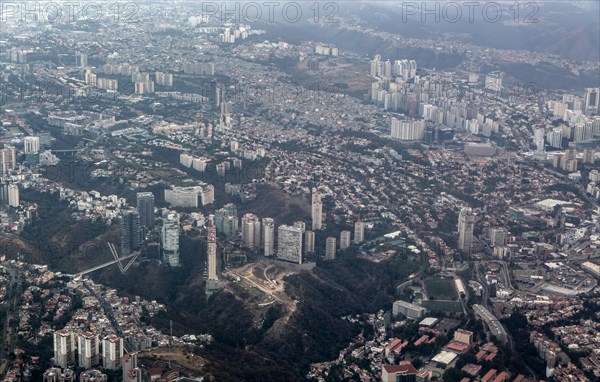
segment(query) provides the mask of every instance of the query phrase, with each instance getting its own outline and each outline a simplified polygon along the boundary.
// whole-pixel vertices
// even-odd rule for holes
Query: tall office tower
[[[506,242],[506,238],[508,234],[508,230],[505,228],[497,227],[491,229],[490,237],[490,241],[492,246],[504,246]]]
[[[139,214],[135,211],[126,211],[121,218],[121,255],[126,256],[139,249],[141,245],[141,235],[139,219]]]
[[[137,211],[139,215],[140,223],[141,226],[144,226],[150,229],[154,228],[155,224],[154,211],[154,194],[151,192],[140,192],[136,194],[137,204]]]
[[[7,174],[11,170],[16,170],[16,147],[6,144],[5,144],[3,149],[0,152],[0,158],[1,164],[2,174]]]
[[[304,247],[305,253],[311,254],[315,252],[315,232],[313,231],[305,231],[304,238]]]
[[[475,216],[470,207],[466,207],[461,210],[459,215],[458,228],[459,238],[458,243],[459,249],[468,254],[470,254],[472,249],[473,241],[474,220]]]
[[[311,210],[312,224],[312,229],[313,231],[322,229],[322,206],[321,195],[317,188],[312,188],[312,206]]]
[[[278,228],[278,236],[277,257],[284,260],[301,264],[302,262],[302,231],[298,228],[292,226],[280,225]]]
[[[260,222],[259,217],[251,213],[246,213],[242,218],[241,228],[242,232],[242,240],[245,246],[249,248],[256,248],[260,246],[260,233],[261,235]]]
[[[95,366],[99,364],[99,340],[98,335],[90,332],[86,332],[79,335],[78,338],[78,344],[79,366],[86,369],[90,369]]]
[[[336,255],[336,238],[334,237],[328,237],[326,240],[325,255],[325,259],[327,260],[331,260],[335,259]]]
[[[359,244],[357,243],[361,243],[364,239],[364,224],[363,222],[359,220],[354,225],[354,243]]]
[[[222,234],[228,237],[235,236],[238,230],[238,224],[237,209],[235,205],[231,203],[228,203],[220,209],[215,212],[215,226],[217,233]]]
[[[274,255],[274,220],[271,218],[263,218],[262,221],[263,240],[264,256],[270,257]]]
[[[208,280],[214,281],[218,281],[217,262],[217,251],[216,232],[216,228],[213,221],[209,219],[207,229],[207,248],[208,270]]]
[[[84,68],[88,66],[88,57],[87,53],[83,53],[77,52],[76,57],[76,66],[79,67]]]
[[[122,370],[122,374],[123,382],[136,382],[136,380],[129,377],[130,371],[135,369],[138,367],[137,360],[137,352],[130,353],[125,353],[121,360]]]
[[[20,201],[20,199],[19,188],[17,184],[10,184],[6,187],[8,187],[8,202],[9,206],[15,208],[19,207]]]
[[[230,151],[235,152],[239,149],[239,146],[238,141],[234,140],[230,142]]]
[[[585,88],[585,114],[588,115],[594,114],[598,114],[600,107],[600,88]]]
[[[75,362],[75,352],[76,348],[75,337],[75,333],[62,329],[54,332],[54,363],[62,368],[67,368]]]
[[[115,370],[119,368],[121,359],[123,356],[123,339],[112,334],[105,337],[103,341],[102,352],[103,366],[108,369]]]
[[[549,145],[555,148],[561,148],[562,146],[562,136],[563,134],[562,129],[558,128],[554,128],[552,132],[547,133],[547,138]]]
[[[585,148],[583,154],[583,163],[588,164],[593,164],[595,161],[595,153],[593,148]]]
[[[39,152],[40,146],[40,138],[36,136],[28,136],[24,138],[24,153],[27,154],[36,154]]]
[[[351,232],[347,230],[345,230],[340,233],[340,249],[343,250],[347,249],[350,245],[351,241]]]
[[[163,217],[162,238],[163,260],[172,267],[176,267],[180,266],[179,251],[179,215],[176,213],[170,213],[165,217]]]

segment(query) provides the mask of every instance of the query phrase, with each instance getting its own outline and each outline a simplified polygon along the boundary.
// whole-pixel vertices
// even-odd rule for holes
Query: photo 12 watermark
[[[203,20],[208,21],[213,20],[223,22],[231,22],[248,24],[259,23],[297,23],[303,20],[317,24],[324,24],[339,23],[339,3],[331,1],[320,2],[268,1],[257,2],[253,1],[230,1],[226,2],[198,2],[199,15]]]
[[[497,23],[504,21],[511,21],[515,23],[530,24],[539,22],[539,4],[531,1],[527,2],[501,3],[493,1],[412,1],[404,2],[404,0],[401,4],[402,23],[406,23],[410,21],[415,21],[423,23],[474,23],[478,22]]]
[[[52,24],[69,23],[81,21],[90,22],[123,23],[135,23],[139,22],[140,3],[131,1],[123,2],[102,2],[84,1],[80,2],[66,1],[57,2],[51,1],[6,1],[2,0],[0,3],[0,23],[48,23]]]

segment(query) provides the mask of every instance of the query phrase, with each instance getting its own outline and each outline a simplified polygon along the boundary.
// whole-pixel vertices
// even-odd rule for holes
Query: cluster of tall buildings
[[[101,340],[99,335],[90,332],[78,333],[64,329],[54,332],[53,342],[54,358],[54,364],[66,369],[76,364],[80,367],[87,369],[100,365],[107,369],[115,370],[121,367],[121,363],[124,353],[123,339],[113,334],[106,336]]]
[[[186,74],[205,75],[209,75],[211,76],[215,74],[215,66],[214,62],[198,62],[196,63],[187,63],[183,65],[183,72]]]
[[[0,201],[7,203],[11,207],[15,208],[19,207],[20,203],[20,193],[18,184],[5,182],[0,183]]]
[[[406,59],[396,60],[392,63],[389,59],[385,61],[381,61],[381,57],[378,53],[370,63],[370,75],[376,77],[390,78],[395,77],[399,77],[405,81],[415,78],[417,69],[417,64],[415,60],[408,60]]]
[[[411,141],[420,140],[423,138],[425,131],[425,120],[399,120],[395,118],[391,118],[391,137],[397,139],[404,141]]]

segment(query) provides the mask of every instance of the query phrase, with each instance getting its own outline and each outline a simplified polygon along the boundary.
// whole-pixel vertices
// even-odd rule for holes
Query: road
[[[124,349],[126,353],[131,352],[134,350],[132,345],[128,342],[130,341],[124,337],[123,332],[117,320],[115,319],[114,314],[112,307],[108,303],[101,295],[99,295],[90,287],[84,281],[83,284],[88,291],[89,291],[91,295],[97,298],[104,308],[107,316],[114,330],[119,337],[123,338]]]

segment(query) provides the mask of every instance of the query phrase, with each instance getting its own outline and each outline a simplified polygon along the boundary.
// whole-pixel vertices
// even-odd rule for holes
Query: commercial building
[[[205,185],[203,186],[181,187],[175,187],[171,189],[165,189],[164,192],[165,202],[166,202],[175,207],[192,207],[197,208],[200,204],[203,206],[210,204],[214,202],[214,187],[211,185]]]
[[[406,361],[402,360],[398,365],[390,365],[388,364],[382,365],[382,382],[416,382],[417,374],[416,368],[412,365],[410,361]]]
[[[458,241],[458,246],[460,250],[467,254],[470,254],[472,249],[473,241],[474,220],[475,216],[470,207],[466,207],[461,210],[459,215],[458,228],[458,232],[459,236]]]
[[[179,214],[171,212],[167,216],[163,217],[162,236],[161,234],[162,245],[163,260],[172,267],[176,267],[180,266],[179,251]]]
[[[154,211],[154,194],[151,192],[141,192],[136,194],[137,204],[137,209],[139,216],[140,222],[140,226],[146,227],[150,229],[154,228],[155,224]]]
[[[135,211],[126,211],[121,218],[121,256],[127,256],[141,247],[141,236],[139,214]]]
[[[419,305],[414,304],[399,300],[393,303],[393,308],[392,312],[394,316],[402,315],[414,320],[420,319],[424,316],[426,312],[426,308]]]
[[[485,323],[489,331],[489,333],[502,343],[506,343],[508,339],[507,333],[497,318],[483,306],[478,304],[474,304],[473,309],[476,315],[480,317]]]

